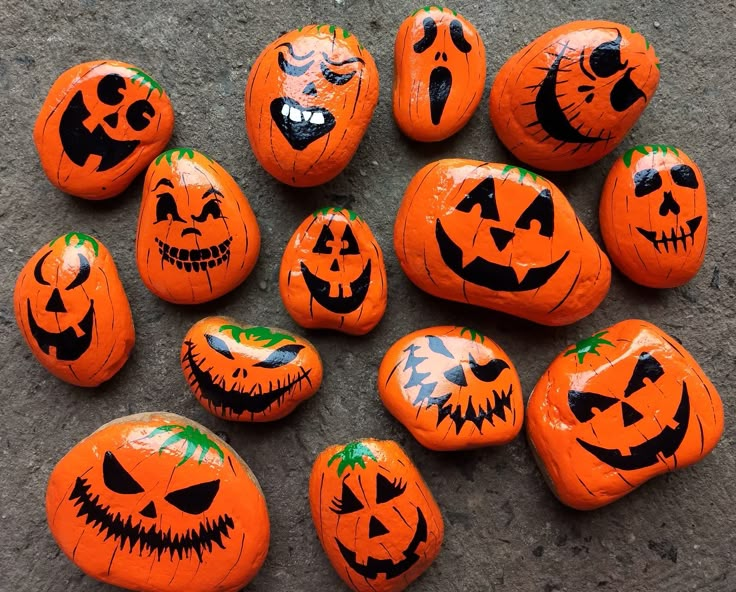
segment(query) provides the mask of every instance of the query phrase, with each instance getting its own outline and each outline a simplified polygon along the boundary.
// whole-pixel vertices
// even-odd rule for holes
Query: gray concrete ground
[[[0,591],[94,591],[110,589],[84,576],[59,551],[47,530],[43,500],[47,478],[56,461],[74,444],[104,422],[135,411],[166,410],[186,415],[225,435],[259,476],[272,516],[272,540],[268,558],[251,591],[337,590],[342,588],[317,541],[308,511],[307,486],[311,462],[325,445],[364,436],[397,439],[416,461],[442,508],[446,523],[446,541],[439,559],[412,589],[517,592],[521,591],[736,591],[734,482],[736,478],[733,379],[735,319],[733,252],[735,237],[733,146],[736,94],[734,4],[727,1],[610,3],[603,0],[511,3],[458,0],[453,6],[477,25],[487,45],[489,74],[483,103],[466,129],[453,139],[436,146],[417,145],[401,137],[390,115],[394,31],[416,4],[386,0],[351,0],[106,2],[99,0],[3,0],[0,10],[0,234],[0,369],[3,410],[0,522]],[[392,222],[407,182],[422,165],[441,156],[461,156],[501,162],[510,159],[491,131],[486,102],[491,80],[506,58],[535,37],[559,23],[582,18],[605,18],[625,22],[651,39],[662,61],[660,90],[624,144],[648,141],[682,146],[701,165],[709,191],[711,236],[705,263],[699,275],[685,287],[667,291],[640,289],[615,271],[609,296],[594,314],[570,328],[546,329],[501,314],[442,302],[420,292],[403,276],[392,248]],[[443,323],[475,326],[500,342],[518,366],[526,396],[552,358],[567,344],[631,315],[653,321],[680,338],[700,362],[725,399],[726,432],[715,452],[698,466],[655,480],[612,506],[587,514],[564,508],[549,492],[522,437],[504,448],[440,455],[421,448],[378,402],[375,374],[383,353],[392,342],[412,329]],[[154,297],[141,283],[134,262],[134,236],[142,181],[138,179],[122,196],[105,203],[90,203],[61,194],[45,179],[32,143],[31,128],[47,90],[60,72],[78,62],[106,57],[132,62],[152,74],[168,90],[177,114],[174,144],[191,145],[215,157],[237,178],[254,207],[263,233],[262,255],[246,284],[215,303],[187,308],[170,305]],[[323,332],[308,333],[323,355],[327,374],[321,392],[288,418],[272,425],[236,425],[210,417],[189,394],[178,365],[178,349],[187,327],[206,314],[226,313],[244,321],[297,329],[280,302],[277,281],[279,258],[292,231],[309,211],[331,203],[353,207],[370,223],[386,255],[391,293],[385,319],[364,339]],[[383,87],[375,117],[354,160],[340,177],[323,187],[299,191],[278,184],[259,167],[249,147],[243,125],[243,90],[250,65],[263,47],[282,32],[313,21],[336,23],[354,32],[377,59]],[[23,264],[42,243],[73,228],[100,237],[114,255],[133,308],[138,338],[131,360],[113,380],[93,392],[72,387],[52,378],[32,357],[16,328],[11,305],[14,281]],[[598,236],[597,199],[613,155],[584,171],[549,176],[565,190],[584,222]]]

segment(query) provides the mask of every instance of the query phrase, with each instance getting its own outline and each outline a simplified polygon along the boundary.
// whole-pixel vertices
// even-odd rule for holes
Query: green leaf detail
[[[539,175],[519,166],[511,165],[507,165],[502,169],[502,174],[506,174],[515,169],[519,172],[519,182],[520,184],[527,175],[531,177],[533,181],[537,181]]]
[[[257,341],[257,342],[268,341],[262,346],[267,347],[273,346],[283,341],[287,341],[296,342],[296,338],[289,334],[274,332],[269,328],[260,326],[244,328],[234,325],[224,325],[219,328],[220,332],[230,331],[232,336],[238,343],[242,343],[241,339]]]
[[[177,160],[187,157],[191,160],[194,159],[195,149],[184,147],[175,147],[160,154],[155,160],[155,164],[159,165],[164,158],[170,166],[173,160],[175,156]],[[203,154],[203,156],[212,162],[210,158]]]
[[[149,86],[149,96],[154,90],[158,91],[159,95],[163,96],[164,93],[162,87],[152,78],[147,74],[138,68],[134,68],[130,67],[129,70],[134,72],[134,76],[130,77],[132,82],[138,82],[142,86]]]
[[[596,350],[601,346],[605,345],[613,347],[615,345],[602,337],[609,331],[604,331],[577,342],[573,348],[565,352],[564,356],[577,355],[578,357],[578,362],[583,363],[586,354],[592,354],[600,356],[600,353]]]
[[[358,214],[353,211],[346,208],[342,208],[334,206],[329,206],[317,210],[312,213],[313,217],[316,218],[320,216],[325,216],[331,214],[337,214],[341,213],[346,214],[350,221],[356,221],[354,220],[362,221],[362,218]]]
[[[53,240],[49,244],[49,246],[53,246],[56,241],[62,238],[67,246],[70,246],[73,238],[77,239],[76,245],[72,245],[76,248],[81,248],[86,243],[90,243],[95,255],[98,256],[99,252],[99,244],[92,236],[82,233],[76,232],[72,232]]]
[[[365,458],[378,462],[376,458],[370,449],[360,442],[351,442],[329,459],[326,466],[330,467],[338,458],[340,461],[337,468],[338,477],[341,477],[344,471],[349,468],[354,469],[356,465],[365,469]]]
[[[473,329],[466,327],[462,327],[460,331],[461,336],[464,336],[467,332],[470,336],[470,340],[475,341],[477,337],[480,343],[484,343],[485,337],[483,334]]]
[[[661,152],[664,156],[668,152],[672,152],[675,156],[679,156],[679,150],[671,145],[657,144],[651,145],[637,145],[627,151],[622,158],[623,162],[628,169],[631,165],[632,160],[635,152],[645,155]]]
[[[424,11],[428,13],[434,8],[441,11],[447,10],[451,12],[455,16],[457,16],[457,11],[449,8],[437,5],[429,5],[427,6],[421,7],[414,11],[411,15],[412,17],[421,11]]]
[[[181,466],[188,460],[194,456],[198,448],[201,448],[198,463],[201,464],[210,449],[214,450],[219,456],[222,461],[224,461],[224,454],[221,448],[204,433],[194,427],[189,425],[185,426],[170,424],[157,427],[146,438],[152,438],[162,433],[177,432],[172,434],[159,448],[159,454],[162,454],[165,449],[182,441],[186,442],[186,450],[184,456],[177,466]]]

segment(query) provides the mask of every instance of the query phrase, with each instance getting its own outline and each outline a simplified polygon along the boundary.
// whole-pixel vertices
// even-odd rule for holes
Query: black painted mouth
[[[659,253],[661,253],[661,247],[664,247],[665,252],[669,253],[670,245],[676,254],[678,251],[678,242],[680,242],[684,252],[688,249],[687,239],[691,239],[690,247],[694,245],[694,236],[696,231],[699,227],[703,217],[701,215],[686,222],[689,231],[681,226],[676,230],[673,226],[669,236],[663,231],[658,239],[657,232],[636,227],[637,231],[648,240],[649,240]]]
[[[488,422],[491,426],[495,426],[494,417],[506,423],[506,411],[512,412],[511,401],[513,388],[511,384],[508,389],[500,392],[493,390],[493,402],[489,396],[485,400],[485,405],[474,406],[472,396],[469,396],[465,411],[462,411],[462,405],[455,405],[447,402],[451,397],[451,393],[436,397],[428,397],[427,409],[436,406],[438,411],[437,427],[447,416],[455,423],[456,435],[459,434],[466,422],[472,422],[481,432],[484,420]],[[422,400],[414,400],[415,405]]]
[[[27,311],[30,329],[31,333],[40,349],[47,355],[51,355],[50,350],[54,347],[54,355],[57,360],[64,361],[74,361],[80,358],[89,348],[92,340],[92,330],[94,323],[94,301],[90,300],[90,305],[87,312],[78,325],[82,333],[79,337],[73,328],[69,327],[63,331],[58,333],[46,331],[39,326],[33,315],[30,300],[27,300]]]
[[[431,119],[434,125],[439,125],[443,112],[451,90],[452,82],[452,76],[450,70],[442,65],[433,69],[430,74],[429,87],[429,92]]]
[[[274,99],[270,106],[270,110],[272,118],[293,149],[300,151],[305,149],[311,143],[330,132],[336,126],[336,119],[329,110],[321,107],[303,107],[296,101],[287,97]]]
[[[360,575],[370,580],[382,575],[389,579],[395,578],[405,573],[419,560],[419,556],[416,552],[420,544],[427,541],[427,523],[421,509],[417,506],[417,525],[414,536],[408,546],[403,552],[405,558],[395,563],[389,559],[379,559],[368,557],[366,565],[356,562],[356,552],[348,549],[339,539],[335,539],[342,556],[347,564]]]
[[[159,248],[159,252],[162,256],[162,260],[188,272],[195,272],[204,271],[211,269],[224,263],[229,259],[232,237],[230,237],[218,245],[214,245],[208,248],[196,249],[180,249],[172,246],[156,238],[155,241]]]
[[[343,286],[339,286],[339,296],[330,297],[330,282],[323,280],[311,272],[303,261],[301,264],[301,272],[311,296],[324,308],[336,314],[346,314],[352,312],[361,306],[367,294],[370,285],[371,269],[371,262],[369,259],[363,270],[356,280],[349,283],[351,296],[343,296]]]
[[[463,267],[463,250],[454,243],[446,233],[439,219],[436,220],[436,237],[441,257],[450,270],[464,280],[476,285],[496,291],[515,292],[535,290],[546,284],[566,260],[569,254],[569,250],[556,261],[546,266],[533,268],[528,271],[523,280],[519,281],[512,267],[505,266],[477,257]]]

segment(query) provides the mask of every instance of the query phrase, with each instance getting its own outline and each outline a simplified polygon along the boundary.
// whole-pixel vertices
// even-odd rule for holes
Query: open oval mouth
[[[349,283],[350,296],[343,296],[343,286],[339,286],[339,296],[330,296],[330,282],[322,279],[311,272],[303,261],[301,264],[301,270],[303,277],[311,296],[324,308],[336,314],[348,314],[359,308],[365,300],[370,285],[371,269],[371,261],[368,260],[361,274],[353,281]]]
[[[53,354],[58,361],[74,361],[78,359],[89,349],[92,338],[92,330],[94,323],[94,301],[91,301],[86,314],[78,324],[81,335],[77,335],[73,327],[69,327],[61,332],[50,332],[40,327],[33,315],[31,302],[27,299],[27,312],[30,330],[39,348],[47,355],[51,355],[51,349],[53,348]]]
[[[285,97],[273,100],[270,106],[271,115],[278,128],[294,150],[300,151],[316,140],[329,133],[336,126],[336,119],[328,109],[320,107],[304,107],[293,99]]]

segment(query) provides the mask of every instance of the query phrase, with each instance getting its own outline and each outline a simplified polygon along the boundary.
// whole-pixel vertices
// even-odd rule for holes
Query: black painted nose
[[[503,251],[514,236],[514,233],[501,228],[491,227],[490,232],[495,244],[499,251]]]
[[[61,297],[59,289],[55,288],[46,306],[46,311],[51,312],[58,313],[67,312]]]
[[[376,518],[372,515],[369,524],[369,538],[372,538],[386,534],[390,531]]]
[[[183,237],[189,234],[194,234],[198,236],[202,234],[200,230],[194,227],[187,227],[182,230],[181,235]]]
[[[333,259],[333,261],[330,268],[330,271],[336,272],[339,271],[339,265],[337,259]]]
[[[317,90],[315,85],[312,81],[305,86],[303,90],[303,94],[311,96],[317,94]]]
[[[140,511],[141,515],[148,518],[156,518],[157,514],[155,506],[152,500],[144,509]]]
[[[665,216],[670,212],[676,215],[680,214],[680,207],[670,191],[665,191],[662,204],[660,205],[659,212],[660,216]]]

